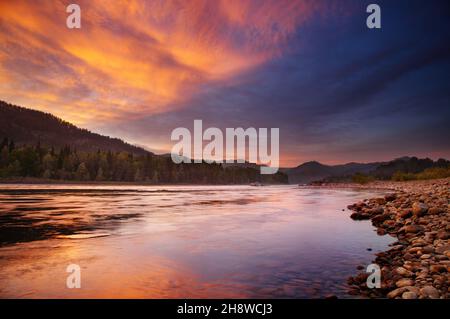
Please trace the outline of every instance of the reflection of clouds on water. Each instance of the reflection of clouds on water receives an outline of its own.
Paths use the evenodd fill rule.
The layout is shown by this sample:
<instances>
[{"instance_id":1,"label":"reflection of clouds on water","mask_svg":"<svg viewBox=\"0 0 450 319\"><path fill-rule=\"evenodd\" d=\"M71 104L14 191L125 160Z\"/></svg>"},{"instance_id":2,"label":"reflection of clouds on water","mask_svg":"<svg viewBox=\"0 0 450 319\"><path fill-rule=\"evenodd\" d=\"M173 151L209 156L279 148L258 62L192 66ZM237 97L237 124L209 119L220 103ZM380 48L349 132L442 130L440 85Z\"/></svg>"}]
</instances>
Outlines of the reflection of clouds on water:
<instances>
[{"instance_id":1,"label":"reflection of clouds on water","mask_svg":"<svg viewBox=\"0 0 450 319\"><path fill-rule=\"evenodd\" d=\"M371 192L303 189L292 186L251 187L245 186L138 186L134 189L129 186L86 186L48 185L3 185L0 189L0 276L0 297L133 297L137 298L270 297L283 298L318 297L333 293L341 297L346 297L346 277L353 274L357 265L371 263L374 254L365 250L370 246L376 251L384 249L391 240L387 237L377 237L370 224L353 222L342 208L353 202L371 196ZM82 266L83 288L71 293L65 289L65 268L70 262Z\"/></svg>"},{"instance_id":2,"label":"reflection of clouds on water","mask_svg":"<svg viewBox=\"0 0 450 319\"><path fill-rule=\"evenodd\" d=\"M139 213L116 213L108 210L101 214L95 213L95 210L89 209L89 202L85 203L81 199L77 198L66 191L62 192L48 192L44 190L26 191L22 193L18 191L11 192L0 190L0 246L20 242L25 242L52 238L56 236L68 238L72 238L78 234L97 231L99 229L105 229L116 227L114 221L130 219L140 217ZM35 195L38 196L31 201L23 196ZM86 197L86 193L80 193L80 196ZM39 198L44 196L48 196L48 198ZM93 233L89 236L96 236Z\"/></svg>"},{"instance_id":3,"label":"reflection of clouds on water","mask_svg":"<svg viewBox=\"0 0 450 319\"><path fill-rule=\"evenodd\" d=\"M142 215L141 210L149 206L149 202L139 203L144 197L153 196L160 196L166 193L170 194L187 193L194 194L201 193L210 194L210 191L196 190L189 190L153 189L147 190L139 189L135 190L126 188L122 189L110 188L87 189L74 187L73 189L66 186L47 189L38 187L24 188L20 189L8 188L0 190L1 213L0 218L0 245L37 240L47 239L56 236L72 237L79 233L94 232L100 229L111 229L120 225L115 222L138 218ZM138 209L140 212L115 213L115 211L129 211ZM172 201L172 198L159 198L160 201ZM103 202L94 202L99 200Z\"/></svg>"}]
</instances>

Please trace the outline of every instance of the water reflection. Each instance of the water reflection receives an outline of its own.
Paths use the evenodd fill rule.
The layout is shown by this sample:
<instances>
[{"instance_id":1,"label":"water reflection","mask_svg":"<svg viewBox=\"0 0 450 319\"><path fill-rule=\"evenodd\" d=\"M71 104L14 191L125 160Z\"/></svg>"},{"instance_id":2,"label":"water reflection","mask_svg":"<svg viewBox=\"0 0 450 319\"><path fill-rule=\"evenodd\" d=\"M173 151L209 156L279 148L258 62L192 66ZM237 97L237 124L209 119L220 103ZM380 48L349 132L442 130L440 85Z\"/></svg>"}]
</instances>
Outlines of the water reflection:
<instances>
[{"instance_id":1,"label":"water reflection","mask_svg":"<svg viewBox=\"0 0 450 319\"><path fill-rule=\"evenodd\" d=\"M87 297L114 298L216 298L220 297L305 298L321 297L330 293L346 298L346 277L355 273L355 266L368 264L374 256L365 249L384 250L392 239L376 235L368 222L353 222L342 209L348 204L374 194L365 192L348 190L344 191L302 189L292 186L254 187L246 186L172 186L168 187L17 185L2 185L0 191L0 297L51 298L83 298ZM80 264L82 271L82 289L66 289L66 266L72 263Z\"/></svg>"}]
</instances>

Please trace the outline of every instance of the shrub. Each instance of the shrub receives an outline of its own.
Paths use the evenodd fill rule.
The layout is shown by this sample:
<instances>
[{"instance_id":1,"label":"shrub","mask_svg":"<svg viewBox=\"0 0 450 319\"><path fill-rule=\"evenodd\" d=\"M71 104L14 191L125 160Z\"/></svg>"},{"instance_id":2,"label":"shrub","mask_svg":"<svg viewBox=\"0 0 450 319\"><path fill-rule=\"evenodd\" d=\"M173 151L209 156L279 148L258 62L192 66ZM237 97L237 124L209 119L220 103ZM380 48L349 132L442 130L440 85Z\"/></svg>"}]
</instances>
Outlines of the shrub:
<instances>
[{"instance_id":1,"label":"shrub","mask_svg":"<svg viewBox=\"0 0 450 319\"><path fill-rule=\"evenodd\" d=\"M394 181L405 181L416 180L417 178L417 176L415 174L411 173L407 173L399 171L398 171L394 173L391 179Z\"/></svg>"},{"instance_id":2,"label":"shrub","mask_svg":"<svg viewBox=\"0 0 450 319\"><path fill-rule=\"evenodd\" d=\"M434 168L429 168L424 170L424 171L417 174L417 178L420 179L434 179L445 178L450 177L450 167L436 167Z\"/></svg>"},{"instance_id":3,"label":"shrub","mask_svg":"<svg viewBox=\"0 0 450 319\"><path fill-rule=\"evenodd\" d=\"M355 183L362 184L366 184L374 180L374 177L372 176L366 175L361 173L357 173L352 176L352 181Z\"/></svg>"}]
</instances>

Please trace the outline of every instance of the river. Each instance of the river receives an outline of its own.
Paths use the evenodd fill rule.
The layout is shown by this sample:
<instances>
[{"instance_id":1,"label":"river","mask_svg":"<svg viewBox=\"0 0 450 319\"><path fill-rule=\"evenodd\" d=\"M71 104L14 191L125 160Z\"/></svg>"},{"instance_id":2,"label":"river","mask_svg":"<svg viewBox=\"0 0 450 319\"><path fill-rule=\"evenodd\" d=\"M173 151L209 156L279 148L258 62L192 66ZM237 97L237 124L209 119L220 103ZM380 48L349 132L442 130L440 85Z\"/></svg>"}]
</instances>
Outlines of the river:
<instances>
[{"instance_id":1,"label":"river","mask_svg":"<svg viewBox=\"0 0 450 319\"><path fill-rule=\"evenodd\" d=\"M374 253L385 250L393 238L386 236L378 236L368 221L357 222L350 219L346 205L377 195L375 191L316 189L301 188L297 186L162 186L56 185L0 185L0 298L320 298L330 294L347 299L346 277L357 273L356 266L367 266L374 258ZM67 267L72 264L79 265L81 288L69 289L66 284Z\"/></svg>"}]
</instances>

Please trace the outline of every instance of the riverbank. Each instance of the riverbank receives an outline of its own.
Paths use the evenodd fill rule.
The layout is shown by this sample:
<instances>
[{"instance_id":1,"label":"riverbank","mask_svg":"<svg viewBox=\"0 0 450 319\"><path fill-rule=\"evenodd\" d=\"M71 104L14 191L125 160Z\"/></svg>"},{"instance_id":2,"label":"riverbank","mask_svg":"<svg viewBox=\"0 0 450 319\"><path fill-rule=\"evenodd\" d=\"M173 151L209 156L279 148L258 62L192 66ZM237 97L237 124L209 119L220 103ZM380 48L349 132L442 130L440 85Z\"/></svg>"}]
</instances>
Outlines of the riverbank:
<instances>
[{"instance_id":1,"label":"riverbank","mask_svg":"<svg viewBox=\"0 0 450 319\"><path fill-rule=\"evenodd\" d=\"M322 185L318 187L370 188L390 190L390 193L383 197L369 199L347 206L353 212L350 217L355 220L370 220L376 228L379 235L388 234L398 239L388 251L377 253L374 262L381 267L381 289L367 289L366 281L369 274L362 272L348 279L350 287L349 294L372 298L392 298L415 299L434 298L446 299L450 298L450 178L446 179L404 182L378 182L361 185L350 184L342 185Z\"/></svg>"},{"instance_id":2,"label":"riverbank","mask_svg":"<svg viewBox=\"0 0 450 319\"><path fill-rule=\"evenodd\" d=\"M26 184L35 185L84 185L103 186L101 185L110 186L129 186L127 185L136 186L193 186L230 186L234 185L241 186L259 186L282 185L287 185L289 184L277 183L264 183L256 182L236 184L219 183L215 184L201 183L184 183L180 182L176 183L164 183L144 182L146 181L138 182L116 181L89 181L67 180L47 179L43 178L25 177L19 177L15 178L0 178L0 185L19 184L28 185Z\"/></svg>"}]
</instances>

